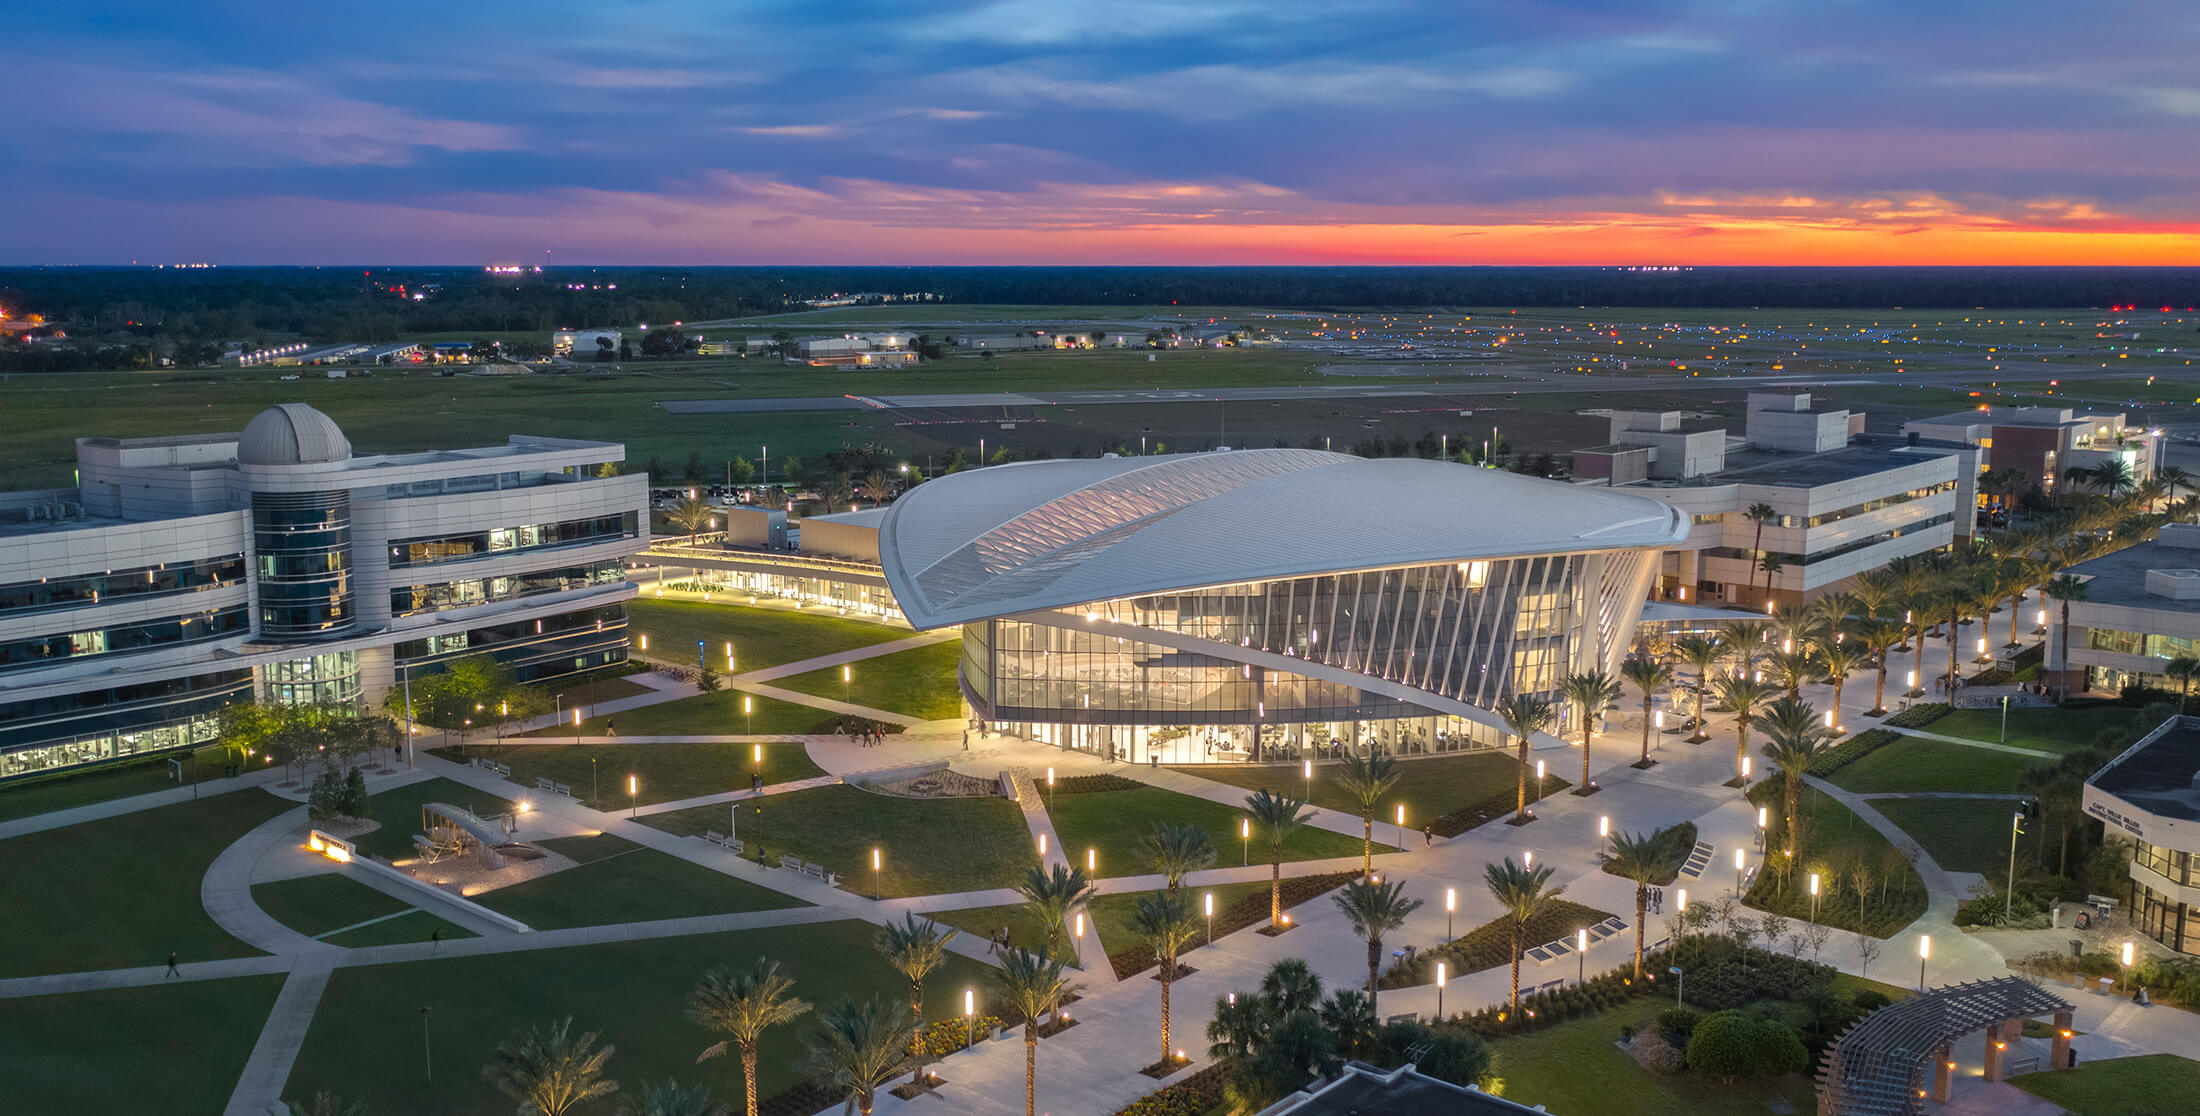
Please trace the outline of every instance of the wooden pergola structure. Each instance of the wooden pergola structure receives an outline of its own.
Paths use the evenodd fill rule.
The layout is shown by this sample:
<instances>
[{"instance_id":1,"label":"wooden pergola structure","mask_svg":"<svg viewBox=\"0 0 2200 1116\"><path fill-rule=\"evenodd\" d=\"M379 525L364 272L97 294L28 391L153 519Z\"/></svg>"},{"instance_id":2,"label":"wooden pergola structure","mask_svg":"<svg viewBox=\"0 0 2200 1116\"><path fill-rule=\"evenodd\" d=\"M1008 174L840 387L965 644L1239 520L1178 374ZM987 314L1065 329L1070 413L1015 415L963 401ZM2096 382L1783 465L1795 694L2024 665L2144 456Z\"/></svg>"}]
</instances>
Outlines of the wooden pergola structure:
<instances>
[{"instance_id":1,"label":"wooden pergola structure","mask_svg":"<svg viewBox=\"0 0 2200 1116\"><path fill-rule=\"evenodd\" d=\"M1819 1073L1819 1110L1822 1116L1921 1116L1926 1098L1946 1103L1954 1074L1953 1042L1984 1028L1985 1080L2004 1080L2011 1044L2021 1037L2023 1021L2045 1014L2054 1017L2050 1068L2068 1067L2074 1005L2021 978L2009 976L1942 987L1884 1007L1854 1024L1834 1042Z\"/></svg>"}]
</instances>

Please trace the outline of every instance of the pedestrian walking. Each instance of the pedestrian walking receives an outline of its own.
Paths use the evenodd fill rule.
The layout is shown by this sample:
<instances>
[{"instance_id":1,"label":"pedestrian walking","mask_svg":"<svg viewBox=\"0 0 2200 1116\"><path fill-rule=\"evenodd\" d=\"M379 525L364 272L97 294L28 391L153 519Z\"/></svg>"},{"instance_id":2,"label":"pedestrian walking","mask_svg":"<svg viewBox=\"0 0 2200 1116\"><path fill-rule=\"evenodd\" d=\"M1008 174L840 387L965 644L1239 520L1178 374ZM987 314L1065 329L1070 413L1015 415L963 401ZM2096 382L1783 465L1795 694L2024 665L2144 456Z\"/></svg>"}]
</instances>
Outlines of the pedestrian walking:
<instances>
[{"instance_id":1,"label":"pedestrian walking","mask_svg":"<svg viewBox=\"0 0 2200 1116\"><path fill-rule=\"evenodd\" d=\"M440 927L435 927L431 933L431 953L439 953L440 942L441 934Z\"/></svg>"},{"instance_id":2,"label":"pedestrian walking","mask_svg":"<svg viewBox=\"0 0 2200 1116\"><path fill-rule=\"evenodd\" d=\"M180 977L180 971L178 967L178 955L175 951L171 951L168 956L166 971L164 975L164 979Z\"/></svg>"},{"instance_id":3,"label":"pedestrian walking","mask_svg":"<svg viewBox=\"0 0 2200 1116\"><path fill-rule=\"evenodd\" d=\"M969 732L967 728L962 732L962 750L969 750Z\"/></svg>"},{"instance_id":4,"label":"pedestrian walking","mask_svg":"<svg viewBox=\"0 0 2200 1116\"><path fill-rule=\"evenodd\" d=\"M763 785L762 779L760 773L752 773L752 793L761 793Z\"/></svg>"},{"instance_id":5,"label":"pedestrian walking","mask_svg":"<svg viewBox=\"0 0 2200 1116\"><path fill-rule=\"evenodd\" d=\"M606 735L610 737L616 737L615 720L607 720L606 725Z\"/></svg>"},{"instance_id":6,"label":"pedestrian walking","mask_svg":"<svg viewBox=\"0 0 2200 1116\"><path fill-rule=\"evenodd\" d=\"M1433 830L1431 824L1425 824L1423 829L1425 842L1425 847L1433 846Z\"/></svg>"}]
</instances>

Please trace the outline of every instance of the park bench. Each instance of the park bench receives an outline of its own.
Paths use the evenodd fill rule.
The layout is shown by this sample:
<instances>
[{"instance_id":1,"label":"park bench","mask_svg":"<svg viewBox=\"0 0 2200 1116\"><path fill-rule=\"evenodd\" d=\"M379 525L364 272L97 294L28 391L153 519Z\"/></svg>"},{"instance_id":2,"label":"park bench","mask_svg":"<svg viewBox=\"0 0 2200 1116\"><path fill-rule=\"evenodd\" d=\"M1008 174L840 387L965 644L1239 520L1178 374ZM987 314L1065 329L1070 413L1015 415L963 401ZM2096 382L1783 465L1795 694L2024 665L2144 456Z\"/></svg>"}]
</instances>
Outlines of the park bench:
<instances>
[{"instance_id":1,"label":"park bench","mask_svg":"<svg viewBox=\"0 0 2200 1116\"><path fill-rule=\"evenodd\" d=\"M557 794L570 798L574 797L571 785L563 783L554 783L553 788Z\"/></svg>"},{"instance_id":2,"label":"park bench","mask_svg":"<svg viewBox=\"0 0 2200 1116\"><path fill-rule=\"evenodd\" d=\"M780 858L780 867L813 877L829 885L837 884L837 876L823 865L805 861L797 857L782 854Z\"/></svg>"},{"instance_id":3,"label":"park bench","mask_svg":"<svg viewBox=\"0 0 2200 1116\"><path fill-rule=\"evenodd\" d=\"M729 837L714 830L708 830L701 836L705 841L727 849L738 855L743 851L743 843L736 839Z\"/></svg>"},{"instance_id":4,"label":"park bench","mask_svg":"<svg viewBox=\"0 0 2200 1116\"><path fill-rule=\"evenodd\" d=\"M555 783L549 778L545 776L538 776L535 781L535 787L540 790L554 792L555 788Z\"/></svg>"},{"instance_id":5,"label":"park bench","mask_svg":"<svg viewBox=\"0 0 2200 1116\"><path fill-rule=\"evenodd\" d=\"M2025 1058L2012 1060L2006 1064L2004 1072L2006 1076L2015 1076L2038 1071L2042 1064L2042 1059L2036 1055Z\"/></svg>"}]
</instances>

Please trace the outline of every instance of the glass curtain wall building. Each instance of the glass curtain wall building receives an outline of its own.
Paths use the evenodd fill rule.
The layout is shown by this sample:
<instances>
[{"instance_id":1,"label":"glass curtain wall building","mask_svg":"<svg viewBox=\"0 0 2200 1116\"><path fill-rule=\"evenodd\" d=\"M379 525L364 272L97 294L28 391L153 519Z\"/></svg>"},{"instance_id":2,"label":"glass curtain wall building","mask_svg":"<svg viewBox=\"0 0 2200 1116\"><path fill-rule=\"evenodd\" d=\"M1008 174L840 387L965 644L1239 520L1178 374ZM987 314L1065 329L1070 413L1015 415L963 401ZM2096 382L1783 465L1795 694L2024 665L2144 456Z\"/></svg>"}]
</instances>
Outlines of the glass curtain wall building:
<instances>
[{"instance_id":1,"label":"glass curtain wall building","mask_svg":"<svg viewBox=\"0 0 2200 1116\"><path fill-rule=\"evenodd\" d=\"M1566 673L1617 669L1664 548L1687 534L1686 517L1655 501L1438 462L1360 458L1303 450L1254 450L1168 457L1027 463L938 478L902 497L880 528L881 563L898 603L917 627L962 626L961 684L979 717L1050 743L1139 762L1280 761L1376 750L1410 755L1498 745L1502 723L1489 709L1516 692L1553 697Z\"/></svg>"}]
</instances>

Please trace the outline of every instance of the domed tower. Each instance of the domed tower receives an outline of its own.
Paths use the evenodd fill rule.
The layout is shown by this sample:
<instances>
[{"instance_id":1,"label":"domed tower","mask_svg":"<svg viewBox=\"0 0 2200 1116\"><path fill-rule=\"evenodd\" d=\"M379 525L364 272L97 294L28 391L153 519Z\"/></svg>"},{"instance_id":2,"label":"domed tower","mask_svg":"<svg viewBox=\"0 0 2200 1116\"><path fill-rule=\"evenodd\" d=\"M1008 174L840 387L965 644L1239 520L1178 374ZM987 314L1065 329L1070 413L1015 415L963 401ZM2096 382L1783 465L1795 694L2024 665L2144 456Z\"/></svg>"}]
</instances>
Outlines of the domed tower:
<instances>
[{"instance_id":1,"label":"domed tower","mask_svg":"<svg viewBox=\"0 0 2200 1116\"><path fill-rule=\"evenodd\" d=\"M263 637L296 638L338 634L349 630L355 622L352 582L350 491L333 477L335 488L302 492L287 484L284 491L263 491L256 485L251 495L258 580L258 630ZM309 475L315 467L345 462L351 458L351 445L333 419L304 403L282 403L263 411L248 424L238 441L237 460L248 474L296 470Z\"/></svg>"}]
</instances>

